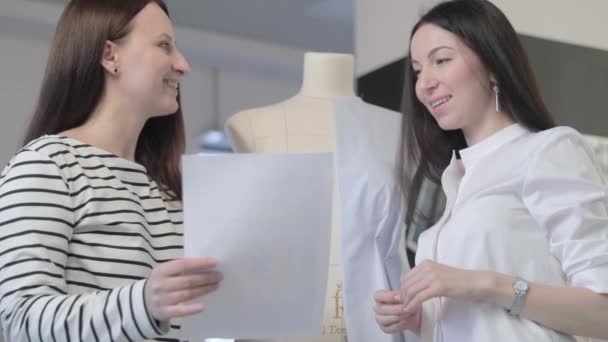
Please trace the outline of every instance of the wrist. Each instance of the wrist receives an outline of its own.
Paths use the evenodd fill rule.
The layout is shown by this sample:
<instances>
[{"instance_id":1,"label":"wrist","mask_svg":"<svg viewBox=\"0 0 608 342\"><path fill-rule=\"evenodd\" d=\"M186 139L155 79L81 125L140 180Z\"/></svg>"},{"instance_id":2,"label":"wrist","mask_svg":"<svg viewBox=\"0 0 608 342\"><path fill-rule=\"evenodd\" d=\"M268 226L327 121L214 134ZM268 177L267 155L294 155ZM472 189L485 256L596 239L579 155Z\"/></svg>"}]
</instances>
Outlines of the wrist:
<instances>
[{"instance_id":1,"label":"wrist","mask_svg":"<svg viewBox=\"0 0 608 342\"><path fill-rule=\"evenodd\" d=\"M481 282L483 284L482 289L480 292L480 300L501 306L507 309L512 305L514 299L513 284L515 277L505 274L487 271L489 272L481 272L486 274Z\"/></svg>"},{"instance_id":2,"label":"wrist","mask_svg":"<svg viewBox=\"0 0 608 342\"><path fill-rule=\"evenodd\" d=\"M482 301L487 302L495 302L498 295L497 291L498 291L501 282L500 275L497 273L489 271L478 271L473 279L476 279L473 283L472 296L474 300Z\"/></svg>"}]
</instances>

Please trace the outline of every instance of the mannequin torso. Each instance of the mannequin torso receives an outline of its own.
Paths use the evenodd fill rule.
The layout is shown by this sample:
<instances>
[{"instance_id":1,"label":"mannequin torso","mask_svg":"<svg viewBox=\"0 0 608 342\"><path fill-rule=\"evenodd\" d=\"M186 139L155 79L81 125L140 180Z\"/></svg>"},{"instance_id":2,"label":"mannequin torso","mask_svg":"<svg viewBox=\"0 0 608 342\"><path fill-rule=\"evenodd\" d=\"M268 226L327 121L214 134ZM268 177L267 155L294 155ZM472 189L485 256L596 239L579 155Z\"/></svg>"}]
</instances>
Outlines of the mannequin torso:
<instances>
[{"instance_id":1,"label":"mannequin torso","mask_svg":"<svg viewBox=\"0 0 608 342\"><path fill-rule=\"evenodd\" d=\"M236 152L274 153L287 152L335 152L333 101L338 98L355 96L353 86L354 60L352 55L325 53L307 53L305 56L303 81L301 91L291 98L279 103L263 107L242 111L231 117L226 123L226 131ZM347 342L346 329L343 318L342 283L340 252L340 232L337 212L335 184L332 217L332 236L328 282L328 288L325 301L324 334L322 338L301 340L308 342ZM285 341L295 342L300 340L290 339ZM298 308L289 308L290 311Z\"/></svg>"}]
</instances>

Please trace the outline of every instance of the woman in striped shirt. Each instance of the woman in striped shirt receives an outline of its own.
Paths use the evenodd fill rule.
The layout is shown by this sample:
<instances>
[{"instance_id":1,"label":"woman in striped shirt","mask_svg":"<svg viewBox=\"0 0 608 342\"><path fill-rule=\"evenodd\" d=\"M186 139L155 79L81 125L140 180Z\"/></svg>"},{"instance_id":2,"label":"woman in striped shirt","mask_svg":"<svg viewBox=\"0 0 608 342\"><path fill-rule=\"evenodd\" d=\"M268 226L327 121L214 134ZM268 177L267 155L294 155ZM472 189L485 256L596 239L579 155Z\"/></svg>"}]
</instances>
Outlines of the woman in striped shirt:
<instances>
[{"instance_id":1,"label":"woman in striped shirt","mask_svg":"<svg viewBox=\"0 0 608 342\"><path fill-rule=\"evenodd\" d=\"M216 261L210 258L182 259L183 231L179 159L184 149L184 131L178 86L180 78L189 71L189 64L175 46L175 37L166 6L162 0L72 0L67 6L57 26L37 107L26 137L26 144L13 158L0 177L0 319L6 341L106 341L177 340L180 326L170 319L202 312L204 305L186 303L216 289L222 276L216 269Z\"/></svg>"}]
</instances>

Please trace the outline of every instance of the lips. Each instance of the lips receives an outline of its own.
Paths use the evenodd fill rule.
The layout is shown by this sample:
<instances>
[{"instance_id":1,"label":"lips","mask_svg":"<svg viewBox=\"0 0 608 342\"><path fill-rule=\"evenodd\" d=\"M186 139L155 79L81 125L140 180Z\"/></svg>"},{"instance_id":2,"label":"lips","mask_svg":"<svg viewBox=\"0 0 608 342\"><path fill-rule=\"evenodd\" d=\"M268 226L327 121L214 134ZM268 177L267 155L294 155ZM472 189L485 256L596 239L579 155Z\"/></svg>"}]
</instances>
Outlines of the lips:
<instances>
[{"instance_id":1,"label":"lips","mask_svg":"<svg viewBox=\"0 0 608 342\"><path fill-rule=\"evenodd\" d=\"M176 90L180 89L179 88L179 81L174 79L165 79L164 82L166 85Z\"/></svg>"},{"instance_id":2,"label":"lips","mask_svg":"<svg viewBox=\"0 0 608 342\"><path fill-rule=\"evenodd\" d=\"M452 97L451 95L446 95L448 96L445 96L433 99L429 104L433 109L449 101Z\"/></svg>"}]
</instances>

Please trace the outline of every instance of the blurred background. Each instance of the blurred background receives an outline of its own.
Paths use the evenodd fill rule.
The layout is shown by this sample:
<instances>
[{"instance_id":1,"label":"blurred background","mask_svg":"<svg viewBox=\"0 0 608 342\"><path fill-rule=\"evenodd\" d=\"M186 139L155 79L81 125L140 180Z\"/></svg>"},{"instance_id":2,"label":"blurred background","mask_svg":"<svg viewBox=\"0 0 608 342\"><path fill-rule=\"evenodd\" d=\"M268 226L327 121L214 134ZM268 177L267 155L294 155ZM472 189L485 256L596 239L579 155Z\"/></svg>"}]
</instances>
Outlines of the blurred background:
<instances>
[{"instance_id":1,"label":"blurred background","mask_svg":"<svg viewBox=\"0 0 608 342\"><path fill-rule=\"evenodd\" d=\"M192 72L182 83L182 98L186 123L187 153L208 152L230 152L230 145L222 131L225 120L238 111L278 102L295 94L300 88L303 58L305 51L352 53L356 59L356 73L354 81L359 95L367 102L399 111L404 64L408 49L409 31L423 12L439 1L435 0L166 0L175 26L178 44L192 66ZM608 0L491 0L506 13L520 35L540 82L542 91L559 124L572 126L589 136L604 168L608 170L608 108L603 100L608 98L608 26L605 16L608 11ZM1 0L0 5L0 162L3 166L21 145L25 128L34 108L56 23L68 0ZM429 212L441 212L441 197L437 188L430 188L424 204ZM415 251L417 235L431 223L420 222L408 232L408 248Z\"/></svg>"},{"instance_id":2,"label":"blurred background","mask_svg":"<svg viewBox=\"0 0 608 342\"><path fill-rule=\"evenodd\" d=\"M439 0L167 0L180 47L192 65L192 73L183 81L182 94L188 141L188 152L193 153L203 149L229 151L229 145L223 134L223 124L229 116L241 110L277 102L294 94L299 90L304 52L310 51L354 53L357 63L357 92L365 101L398 110L400 101L403 64L411 27L421 14ZM608 118L603 100L608 93L608 27L603 16L608 12L608 0L583 0L576 2L561 0L493 0L507 15L521 35L547 99L560 124L570 125L588 134L608 137ZM67 0L1 0L0 5L0 102L3 108L0 114L0 162L6 163L20 145L23 133L34 107L56 23Z\"/></svg>"},{"instance_id":3,"label":"blurred background","mask_svg":"<svg viewBox=\"0 0 608 342\"><path fill-rule=\"evenodd\" d=\"M304 53L308 51L350 53L355 55L356 71L354 78L357 94L366 102L399 111L404 68L408 51L409 32L420 15L441 0L166 0L176 29L178 45L191 64L192 71L182 82L182 98L187 137L187 153L208 152L226 153L232 150L222 130L226 119L241 110L276 103L297 93L300 86ZM521 36L549 107L560 124L574 127L589 137L608 177L608 123L608 109L604 102L608 95L608 27L604 16L608 11L608 1L604 0L490 0L503 10ZM21 145L24 130L34 108L56 23L68 0L1 0L0 6L0 162L3 166ZM429 185L419 206L433 218L443 211L442 194L438 187ZM432 224L432 220L415 223L414 229L409 229L407 242L410 258L416 248L417 235Z\"/></svg>"},{"instance_id":4,"label":"blurred background","mask_svg":"<svg viewBox=\"0 0 608 342\"><path fill-rule=\"evenodd\" d=\"M210 149L225 150L229 149L221 131L226 118L240 110L276 102L288 97L299 90L304 51L335 51L352 53L354 44L353 29L353 2L340 0L169 0L167 2L175 26L178 45L191 64L192 71L182 84L182 96L188 140L188 152L198 152L204 143ZM36 100L44 70L49 47L58 19L68 0L1 0L0 7L0 101L4 106L0 114L0 160L4 165L19 145Z\"/></svg>"}]
</instances>

